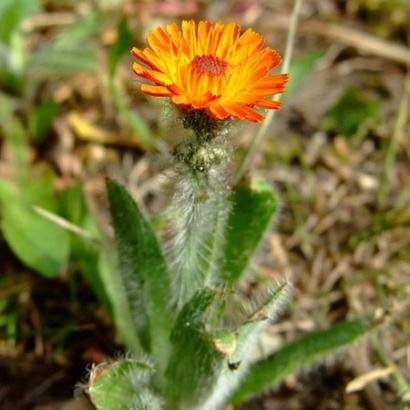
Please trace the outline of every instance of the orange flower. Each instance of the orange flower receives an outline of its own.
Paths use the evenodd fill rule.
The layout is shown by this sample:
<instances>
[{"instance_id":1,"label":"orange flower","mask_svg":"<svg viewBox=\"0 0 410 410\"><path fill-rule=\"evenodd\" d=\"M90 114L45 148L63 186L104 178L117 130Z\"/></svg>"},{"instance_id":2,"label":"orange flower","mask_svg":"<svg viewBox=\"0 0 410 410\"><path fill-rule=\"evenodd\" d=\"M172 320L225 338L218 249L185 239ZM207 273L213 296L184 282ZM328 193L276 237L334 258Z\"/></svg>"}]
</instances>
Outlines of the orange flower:
<instances>
[{"instance_id":1,"label":"orange flower","mask_svg":"<svg viewBox=\"0 0 410 410\"><path fill-rule=\"evenodd\" d=\"M241 36L239 27L236 23L223 24L219 22L214 24L208 21L200 21L197 28L194 21L183 21L181 31L175 23L167 25L166 31L159 27L150 32L147 40L150 47L143 50L134 47L131 52L142 64L135 62L132 67L136 74L155 84L141 84L141 90L148 95L170 97L173 103L184 111L205 110L208 115L215 119L225 119L230 116L257 122L263 120L263 115L253 109L254 106L270 109L280 108L280 102L269 99L270 95L283 92L285 84L288 78L288 74L277 74L269 75L269 71L281 62L278 52L268 47L264 48L264 38L249 28Z\"/></svg>"}]
</instances>

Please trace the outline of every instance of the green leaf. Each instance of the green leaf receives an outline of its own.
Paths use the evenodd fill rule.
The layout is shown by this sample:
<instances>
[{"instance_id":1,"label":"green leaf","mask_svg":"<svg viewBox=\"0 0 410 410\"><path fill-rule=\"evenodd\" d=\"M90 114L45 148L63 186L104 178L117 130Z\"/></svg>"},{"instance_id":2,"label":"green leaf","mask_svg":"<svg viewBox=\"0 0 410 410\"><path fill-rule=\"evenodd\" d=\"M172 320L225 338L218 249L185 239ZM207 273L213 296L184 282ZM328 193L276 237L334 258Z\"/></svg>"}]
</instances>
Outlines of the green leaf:
<instances>
[{"instance_id":1,"label":"green leaf","mask_svg":"<svg viewBox=\"0 0 410 410\"><path fill-rule=\"evenodd\" d=\"M30 112L28 118L28 126L30 137L36 142L41 142L45 138L46 138L52 127L54 119L57 113L58 109L58 105L54 101L50 100L45 100L32 110Z\"/></svg>"},{"instance_id":2,"label":"green leaf","mask_svg":"<svg viewBox=\"0 0 410 410\"><path fill-rule=\"evenodd\" d=\"M17 201L8 201L2 203L2 215L1 226L5 239L15 254L27 265L47 277L54 277L58 275L61 268L67 263L69 251L69 240L68 233L60 227L36 214L26 205Z\"/></svg>"},{"instance_id":3,"label":"green leaf","mask_svg":"<svg viewBox=\"0 0 410 410\"><path fill-rule=\"evenodd\" d=\"M20 25L23 19L36 12L39 8L39 4L37 0L2 0L0 7L0 42L7 44L9 44L13 33L20 29Z\"/></svg>"},{"instance_id":4,"label":"green leaf","mask_svg":"<svg viewBox=\"0 0 410 410\"><path fill-rule=\"evenodd\" d=\"M71 250L71 261L79 265L81 272L98 297L111 312L111 305L102 279L102 275L99 268L99 253L104 251L102 244L81 237L72 233L70 234ZM96 238L100 238L100 233L96 222L89 211L84 194L82 184L78 183L67 188L62 192L59 203L60 211L61 216L77 226L84 229Z\"/></svg>"},{"instance_id":5,"label":"green leaf","mask_svg":"<svg viewBox=\"0 0 410 410\"><path fill-rule=\"evenodd\" d=\"M371 99L358 89L349 86L339 100L325 117L323 121L323 127L328 130L333 130L344 136L349 137L353 136L363 129L367 129L371 122L378 118L380 111L380 102L375 99Z\"/></svg>"},{"instance_id":6,"label":"green leaf","mask_svg":"<svg viewBox=\"0 0 410 410\"><path fill-rule=\"evenodd\" d=\"M129 52L133 44L133 35L129 28L125 17L123 17L120 22L117 29L117 38L116 42L111 45L108 51L108 72L110 77L113 77L121 57L127 52Z\"/></svg>"},{"instance_id":7,"label":"green leaf","mask_svg":"<svg viewBox=\"0 0 410 410\"><path fill-rule=\"evenodd\" d=\"M204 317L211 305L215 301L217 294L215 290L204 288L196 293L192 298L182 309L176 320L171 336L174 347L166 374L168 382L167 395L171 408L195 408L195 405L208 395L210 390L216 381L216 377L223 363L225 356L217 347L219 342L211 335L206 333Z\"/></svg>"},{"instance_id":8,"label":"green leaf","mask_svg":"<svg viewBox=\"0 0 410 410\"><path fill-rule=\"evenodd\" d=\"M69 26L59 34L53 42L52 47L59 49L71 49L80 47L84 45L84 43L97 33L100 28L100 15L98 11L95 11L88 14L77 22Z\"/></svg>"},{"instance_id":9,"label":"green leaf","mask_svg":"<svg viewBox=\"0 0 410 410\"><path fill-rule=\"evenodd\" d=\"M12 98L6 94L1 92L0 93L0 124L4 124L5 123L11 119L15 111L17 104L17 102Z\"/></svg>"},{"instance_id":10,"label":"green leaf","mask_svg":"<svg viewBox=\"0 0 410 410\"><path fill-rule=\"evenodd\" d=\"M16 185L0 179L1 228L7 242L15 254L27 265L47 277L57 276L60 270L68 262L69 248L69 235L67 231L54 223L35 213L31 205L36 205L55 213L57 203L53 188L55 175L49 168L31 168L30 183L25 183L25 179L18 181Z\"/></svg>"},{"instance_id":11,"label":"green leaf","mask_svg":"<svg viewBox=\"0 0 410 410\"><path fill-rule=\"evenodd\" d=\"M93 368L90 375L90 380L87 387L87 391L94 406L99 410L159 410L161 407L159 400L155 397L147 387L150 377L153 372L153 368L148 364L144 362L132 359L125 359L120 361L112 363L103 363Z\"/></svg>"},{"instance_id":12,"label":"green leaf","mask_svg":"<svg viewBox=\"0 0 410 410\"><path fill-rule=\"evenodd\" d=\"M230 395L235 389L246 374L255 351L258 347L258 343L259 337L273 319L275 319L288 297L289 287L287 282L283 284L273 287L267 294L260 306L253 311L245 321L235 332L235 343L234 348L225 341L223 348L227 345L230 351L226 349L228 358L227 366L224 366L218 377L213 390L209 392L206 402L203 407L205 409L223 408Z\"/></svg>"},{"instance_id":13,"label":"green leaf","mask_svg":"<svg viewBox=\"0 0 410 410\"><path fill-rule=\"evenodd\" d=\"M7 242L15 254L27 265L47 277L53 277L58 275L60 269L67 263L69 251L69 234L65 230L35 213L31 207L33 205L38 205L50 211L55 211L56 201L53 190L54 174L48 169L39 167L30 169L30 184L28 169L29 162L27 140L23 126L17 119L13 118L3 125L3 129L7 145L11 153L15 185L4 183L0 184L0 198L2 209L1 229Z\"/></svg>"},{"instance_id":14,"label":"green leaf","mask_svg":"<svg viewBox=\"0 0 410 410\"><path fill-rule=\"evenodd\" d=\"M139 334L142 346L148 351L152 352L153 356L158 362L158 367L163 368L167 360L169 352L169 336L172 323L172 311L170 307L170 294L169 279L165 261L158 241L151 227L128 192L116 182L107 180L107 188L110 208L115 234L118 255L119 269L123 283L127 291L128 302L136 328Z\"/></svg>"},{"instance_id":15,"label":"green leaf","mask_svg":"<svg viewBox=\"0 0 410 410\"><path fill-rule=\"evenodd\" d=\"M126 288L125 288L121 274L117 267L117 263L113 260L111 247L107 243L104 248L99 252L98 259L98 271L107 294L112 311L114 323L117 330L120 341L133 353L141 353L140 339L135 326L135 319L132 315L132 310L130 306Z\"/></svg>"},{"instance_id":16,"label":"green leaf","mask_svg":"<svg viewBox=\"0 0 410 410\"><path fill-rule=\"evenodd\" d=\"M28 65L29 69L29 74L38 80L41 80L50 78L58 78L80 72L93 72L97 71L98 67L97 49L93 46L85 46L74 48L60 48L48 46L37 51L32 55Z\"/></svg>"},{"instance_id":17,"label":"green leaf","mask_svg":"<svg viewBox=\"0 0 410 410\"><path fill-rule=\"evenodd\" d=\"M14 180L21 185L26 185L28 178L28 166L29 160L28 141L26 131L20 121L17 118L13 117L3 124L0 124L1 129L6 141L6 146L11 154L11 160Z\"/></svg>"},{"instance_id":18,"label":"green leaf","mask_svg":"<svg viewBox=\"0 0 410 410\"><path fill-rule=\"evenodd\" d=\"M292 62L289 73L289 81L286 86L286 93L284 93L284 98L286 98L297 90L300 86L307 75L311 72L318 60L322 57L323 53L320 51L310 51L300 58L293 61Z\"/></svg>"},{"instance_id":19,"label":"green leaf","mask_svg":"<svg viewBox=\"0 0 410 410\"><path fill-rule=\"evenodd\" d=\"M148 125L142 116L136 110L131 108L126 95L113 80L110 83L110 90L114 105L120 116L132 133L131 137L136 139L141 146L146 150L150 152L154 150L155 146L155 139Z\"/></svg>"},{"instance_id":20,"label":"green leaf","mask_svg":"<svg viewBox=\"0 0 410 410\"><path fill-rule=\"evenodd\" d=\"M327 329L314 332L306 335L292 342L273 354L251 366L247 375L233 396L231 402L237 405L253 395L260 393L278 383L291 373L297 372L325 358L329 355L337 352L341 349L350 345L365 335L375 327L364 320L354 320L341 322L334 325Z\"/></svg>"},{"instance_id":21,"label":"green leaf","mask_svg":"<svg viewBox=\"0 0 410 410\"><path fill-rule=\"evenodd\" d=\"M24 185L19 187L22 196L27 204L40 206L51 212L57 212L57 199L54 191L55 175L54 171L46 166L47 167L36 166L38 167L32 166L30 170L31 178L30 183L25 186Z\"/></svg>"},{"instance_id":22,"label":"green leaf","mask_svg":"<svg viewBox=\"0 0 410 410\"><path fill-rule=\"evenodd\" d=\"M235 286L249 262L250 257L252 256L268 227L273 216L276 212L278 208L278 200L272 188L262 181L255 179L251 188L243 187L238 187L231 196L232 206L227 222L226 237L224 248L224 260L222 265L220 281L230 287Z\"/></svg>"}]
</instances>

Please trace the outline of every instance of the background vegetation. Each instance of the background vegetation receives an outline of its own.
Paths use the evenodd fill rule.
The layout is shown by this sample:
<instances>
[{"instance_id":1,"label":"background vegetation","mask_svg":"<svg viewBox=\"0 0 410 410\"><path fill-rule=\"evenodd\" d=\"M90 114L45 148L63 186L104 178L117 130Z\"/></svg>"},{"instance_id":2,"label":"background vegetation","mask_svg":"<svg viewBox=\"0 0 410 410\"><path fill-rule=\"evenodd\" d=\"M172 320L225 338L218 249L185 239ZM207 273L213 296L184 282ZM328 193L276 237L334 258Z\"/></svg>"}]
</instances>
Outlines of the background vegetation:
<instances>
[{"instance_id":1,"label":"background vegetation","mask_svg":"<svg viewBox=\"0 0 410 410\"><path fill-rule=\"evenodd\" d=\"M74 385L85 376L86 367L122 351L116 340L101 280L106 264L96 249L101 230L111 235L104 185L106 175L124 182L149 215L157 215L168 199L160 180L168 165L167 151L183 138L184 132L167 103L143 96L130 67L129 48L142 44L151 27L184 18L232 20L261 32L269 44L283 54L292 2L282 0L264 1L146 1L2 0L0 7L0 349L0 409L56 409L87 404L71 401ZM266 353L309 331L324 328L345 318L370 316L390 324L379 336L359 345L347 355L287 379L281 386L248 404L244 408L329 409L396 409L409 399L409 391L410 199L409 76L410 52L408 47L409 5L407 1L389 0L304 1L295 47L290 83L283 105L249 172L275 185L282 199L282 210L251 267L243 292L250 296L257 294L267 281L288 277L293 283L293 301L260 346ZM231 132L239 161L258 129L253 124L239 124ZM358 388L347 384L355 378Z\"/></svg>"}]
</instances>

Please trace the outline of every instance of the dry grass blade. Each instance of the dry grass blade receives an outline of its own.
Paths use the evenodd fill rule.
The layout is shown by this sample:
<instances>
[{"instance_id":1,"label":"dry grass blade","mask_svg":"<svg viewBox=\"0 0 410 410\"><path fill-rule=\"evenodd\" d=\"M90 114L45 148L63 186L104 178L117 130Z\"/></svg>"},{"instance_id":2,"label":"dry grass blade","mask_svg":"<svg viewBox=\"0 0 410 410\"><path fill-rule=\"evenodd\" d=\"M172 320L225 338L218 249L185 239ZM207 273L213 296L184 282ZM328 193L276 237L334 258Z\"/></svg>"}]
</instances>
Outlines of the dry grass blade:
<instances>
[{"instance_id":1,"label":"dry grass blade","mask_svg":"<svg viewBox=\"0 0 410 410\"><path fill-rule=\"evenodd\" d=\"M355 392L361 390L369 383L386 377L390 375L396 371L396 368L392 366L393 367L389 367L381 369L376 369L369 372L361 375L350 381L346 387L346 392L349 393Z\"/></svg>"},{"instance_id":2,"label":"dry grass blade","mask_svg":"<svg viewBox=\"0 0 410 410\"><path fill-rule=\"evenodd\" d=\"M33 211L40 216L73 233L85 239L95 241L99 241L94 235L82 228L57 215L42 208L34 205L32 207Z\"/></svg>"},{"instance_id":3,"label":"dry grass blade","mask_svg":"<svg viewBox=\"0 0 410 410\"><path fill-rule=\"evenodd\" d=\"M274 117L276 110L270 110L261 126L259 127L258 131L249 148L235 176L235 183L237 183L243 176L248 168L257 149L261 144L264 137L265 137ZM295 0L294 6L288 27L289 28L285 53L281 73L288 73L290 66L298 23L303 0ZM274 100L280 101L282 93L275 96Z\"/></svg>"},{"instance_id":4,"label":"dry grass blade","mask_svg":"<svg viewBox=\"0 0 410 410\"><path fill-rule=\"evenodd\" d=\"M325 22L313 19L302 22L299 28L301 32L321 35L335 41L339 41L349 46L356 48L360 51L369 54L395 61L402 64L410 65L410 51L408 47L403 46L362 31L339 24ZM291 23L291 18L279 15L275 17L271 27L283 29L287 29Z\"/></svg>"}]
</instances>

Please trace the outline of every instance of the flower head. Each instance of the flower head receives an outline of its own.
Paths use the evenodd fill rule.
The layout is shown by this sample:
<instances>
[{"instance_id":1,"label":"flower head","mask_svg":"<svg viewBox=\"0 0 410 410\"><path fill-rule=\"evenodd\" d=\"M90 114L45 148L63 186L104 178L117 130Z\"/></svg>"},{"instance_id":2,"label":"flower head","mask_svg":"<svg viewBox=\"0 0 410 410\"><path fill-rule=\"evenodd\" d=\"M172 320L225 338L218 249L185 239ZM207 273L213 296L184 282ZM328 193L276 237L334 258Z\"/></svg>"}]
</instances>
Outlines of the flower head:
<instances>
[{"instance_id":1,"label":"flower head","mask_svg":"<svg viewBox=\"0 0 410 410\"><path fill-rule=\"evenodd\" d=\"M159 27L150 32L147 40L150 47L144 49L132 48L132 54L140 61L133 64L133 70L137 75L155 84L141 84L141 90L148 95L170 97L173 103L185 111L202 110L215 119L224 119L232 117L258 122L263 119L263 115L254 110L254 106L274 110L280 107L280 102L270 100L268 96L283 92L285 84L288 78L287 74L269 74L270 70L278 65L281 60L279 54L269 47L264 48L264 38L250 28L240 35L240 27L236 23L223 24L219 22L200 21L197 27L194 21L183 21L181 31L175 23L167 25L166 30Z\"/></svg>"}]
</instances>

